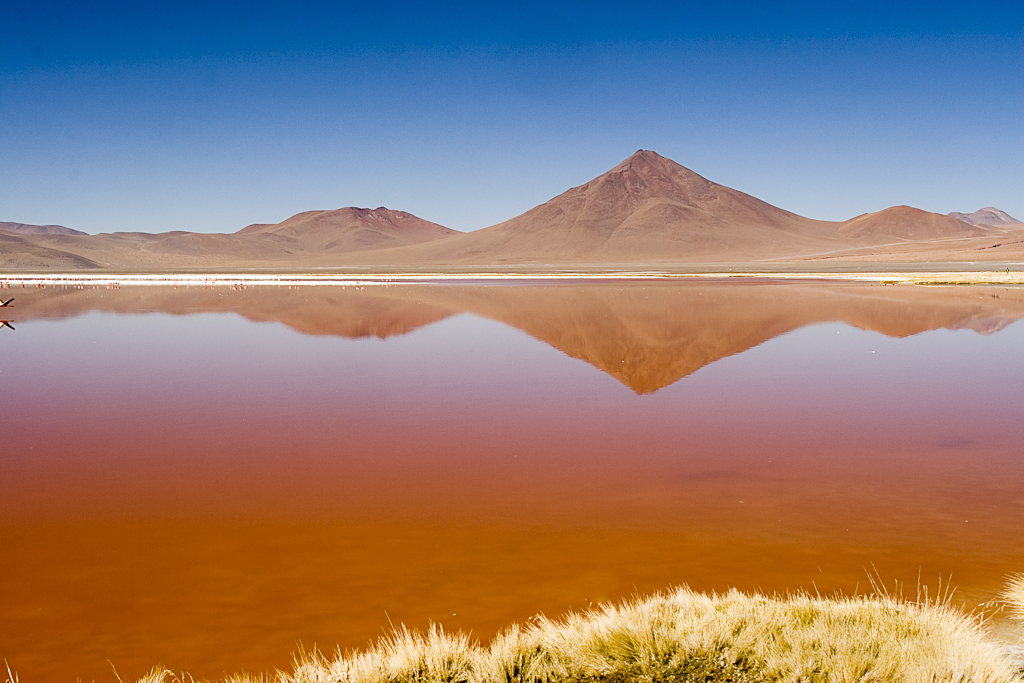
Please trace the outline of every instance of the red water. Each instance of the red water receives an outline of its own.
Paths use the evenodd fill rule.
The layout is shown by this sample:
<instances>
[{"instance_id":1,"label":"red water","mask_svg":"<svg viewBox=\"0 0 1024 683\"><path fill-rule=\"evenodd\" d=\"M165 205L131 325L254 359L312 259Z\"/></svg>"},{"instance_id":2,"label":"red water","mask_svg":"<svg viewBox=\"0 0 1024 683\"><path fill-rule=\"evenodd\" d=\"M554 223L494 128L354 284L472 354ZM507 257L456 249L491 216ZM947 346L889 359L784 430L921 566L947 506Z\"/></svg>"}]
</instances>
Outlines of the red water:
<instances>
[{"instance_id":1,"label":"red water","mask_svg":"<svg viewBox=\"0 0 1024 683\"><path fill-rule=\"evenodd\" d=\"M287 666L298 642L323 649L362 647L396 623L422 628L432 621L485 638L512 622L685 583L699 589L865 590L872 565L884 580L935 585L951 578L970 605L993 598L1008 572L1024 570L1023 322L989 335L941 329L900 340L834 323L804 327L713 363L654 393L640 395L592 366L505 325L455 311L455 316L386 340L302 335L281 324L257 324L226 313L187 316L86 314L57 321L30 319L0 332L0 434L0 653L24 681L114 680L110 662L129 680L159 663L206 677Z\"/></svg>"}]
</instances>

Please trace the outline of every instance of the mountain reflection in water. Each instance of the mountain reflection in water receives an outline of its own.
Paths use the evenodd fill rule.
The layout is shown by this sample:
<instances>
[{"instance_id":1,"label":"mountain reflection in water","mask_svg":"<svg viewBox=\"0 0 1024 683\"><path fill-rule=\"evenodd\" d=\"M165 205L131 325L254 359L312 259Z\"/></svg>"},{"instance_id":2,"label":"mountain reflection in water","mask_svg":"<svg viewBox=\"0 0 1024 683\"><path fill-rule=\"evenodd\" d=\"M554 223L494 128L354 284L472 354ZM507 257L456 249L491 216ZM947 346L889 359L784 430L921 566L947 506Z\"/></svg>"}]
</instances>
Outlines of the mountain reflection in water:
<instances>
[{"instance_id":1,"label":"mountain reflection in water","mask_svg":"<svg viewBox=\"0 0 1024 683\"><path fill-rule=\"evenodd\" d=\"M122 291L53 288L31 293L21 311L22 319L64 318L95 310L122 314L160 312L177 315L232 312L258 322L280 322L304 334L386 338L401 335L459 313L470 313L515 327L575 358L586 361L641 394L657 391L709 364L805 326L826 322L839 322L892 337L904 337L935 329L970 329L989 335L1024 316L1024 292L999 288L937 288L851 284L755 283L703 284L624 284L519 286L464 286L418 285L283 288L255 287L244 289L139 287Z\"/></svg>"},{"instance_id":2,"label":"mountain reflection in water","mask_svg":"<svg viewBox=\"0 0 1024 683\"><path fill-rule=\"evenodd\" d=\"M1020 456L1024 371L1021 349L1024 290L989 287L931 287L755 282L751 283L338 287L43 289L18 292L16 329L0 337L2 447L0 463L0 654L24 680L113 680L107 659L129 680L158 662L206 677L287 666L295 645L362 647L392 622L423 628L432 620L486 639L508 623L685 582L700 590L863 590L872 564L886 581L951 580L972 605L994 598L1008 572L1024 570L1024 460Z\"/></svg>"}]
</instances>

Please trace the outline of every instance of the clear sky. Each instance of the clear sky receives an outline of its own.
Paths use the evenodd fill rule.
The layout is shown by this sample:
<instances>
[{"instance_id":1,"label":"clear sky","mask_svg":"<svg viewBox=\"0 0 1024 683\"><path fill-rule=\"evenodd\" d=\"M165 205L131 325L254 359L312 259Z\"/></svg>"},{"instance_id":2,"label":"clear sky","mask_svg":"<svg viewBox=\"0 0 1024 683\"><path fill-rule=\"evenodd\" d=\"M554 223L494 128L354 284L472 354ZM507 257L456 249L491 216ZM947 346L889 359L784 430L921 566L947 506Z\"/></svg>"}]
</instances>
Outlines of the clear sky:
<instances>
[{"instance_id":1,"label":"clear sky","mask_svg":"<svg viewBox=\"0 0 1024 683\"><path fill-rule=\"evenodd\" d=\"M0 220L60 224L90 232L122 230L232 232L252 222L278 222L299 211L354 206L399 208L459 230L472 230L508 219L604 172L640 148L654 150L709 178L805 216L836 221L901 203L943 213L995 205L1024 220L1024 3L859 1L839 2L571 2L525 0L501 6L478 2L245 2L94 3L2 0L0 12Z\"/></svg>"}]
</instances>

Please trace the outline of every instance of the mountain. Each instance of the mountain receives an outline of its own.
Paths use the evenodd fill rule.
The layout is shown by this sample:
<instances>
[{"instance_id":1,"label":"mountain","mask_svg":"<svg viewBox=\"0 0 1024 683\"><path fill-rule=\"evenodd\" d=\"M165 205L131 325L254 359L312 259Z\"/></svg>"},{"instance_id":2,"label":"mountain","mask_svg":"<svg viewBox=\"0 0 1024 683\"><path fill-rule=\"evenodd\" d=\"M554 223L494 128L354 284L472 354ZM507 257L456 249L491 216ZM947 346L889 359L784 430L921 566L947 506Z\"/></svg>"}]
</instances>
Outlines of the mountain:
<instances>
[{"instance_id":1,"label":"mountain","mask_svg":"<svg viewBox=\"0 0 1024 683\"><path fill-rule=\"evenodd\" d=\"M852 237L884 236L907 241L979 237L988 233L984 229L953 217L927 212L908 206L896 206L878 212L865 214L854 218L842 224L838 229L841 234Z\"/></svg>"},{"instance_id":2,"label":"mountain","mask_svg":"<svg viewBox=\"0 0 1024 683\"><path fill-rule=\"evenodd\" d=\"M340 263L453 268L528 266L534 267L687 264L719 264L815 260L869 259L875 253L887 260L933 260L937 244L947 249L942 260L976 260L983 245L972 242L990 236L988 228L906 206L893 207L843 222L826 222L803 217L712 181L652 151L640 150L611 170L505 222L470 233L456 235L442 241L386 251L352 254ZM1011 256L1004 250L998 257Z\"/></svg>"},{"instance_id":3,"label":"mountain","mask_svg":"<svg viewBox=\"0 0 1024 683\"><path fill-rule=\"evenodd\" d=\"M349 207L333 211L315 211L298 214L279 224L255 224L231 234L173 231L164 233L122 232L89 235L78 231L22 234L20 243L8 242L0 249L0 268L97 268L157 270L172 268L208 268L301 267L334 254L393 246L413 245L459 233L408 213L385 208L367 209Z\"/></svg>"},{"instance_id":4,"label":"mountain","mask_svg":"<svg viewBox=\"0 0 1024 683\"><path fill-rule=\"evenodd\" d=\"M996 227L1006 226L1010 225L1019 226L1022 222L1010 216L1005 212L994 207L986 207L969 214L954 212L946 215L972 225L986 225Z\"/></svg>"},{"instance_id":5,"label":"mountain","mask_svg":"<svg viewBox=\"0 0 1024 683\"><path fill-rule=\"evenodd\" d=\"M314 253L343 253L418 244L440 239L461 233L405 212L379 207L375 209L348 207L330 211L311 211L298 214L278 224L254 224L240 230L237 235L270 235L286 239L303 251Z\"/></svg>"},{"instance_id":6,"label":"mountain","mask_svg":"<svg viewBox=\"0 0 1024 683\"><path fill-rule=\"evenodd\" d=\"M0 222L0 231L5 232L23 235L86 235L87 233L58 225L37 225L9 222Z\"/></svg>"},{"instance_id":7,"label":"mountain","mask_svg":"<svg viewBox=\"0 0 1024 683\"><path fill-rule=\"evenodd\" d=\"M23 242L7 242L0 252L0 268L89 267L148 270L191 268L230 270L250 268L395 271L416 270L432 272L519 269L534 271L574 269L713 268L753 264L768 270L780 267L816 268L858 262L1006 262L1024 259L1024 223L978 224L905 206L892 207L842 222L821 221L803 217L714 182L652 151L640 150L609 171L503 223L463 234L398 210L348 207L331 211L306 211L277 224L255 224L231 234L208 234L179 231L166 233L54 234L18 234ZM994 209L982 209L978 220L1014 220Z\"/></svg>"},{"instance_id":8,"label":"mountain","mask_svg":"<svg viewBox=\"0 0 1024 683\"><path fill-rule=\"evenodd\" d=\"M37 244L24 237L0 231L0 266L17 270L60 269L65 270L94 269L101 268L100 264L78 254Z\"/></svg>"},{"instance_id":9,"label":"mountain","mask_svg":"<svg viewBox=\"0 0 1024 683\"><path fill-rule=\"evenodd\" d=\"M796 215L738 191L719 185L652 151L640 150L610 171L506 222L418 248L392 252L397 262L428 263L603 263L691 259L707 256L746 259L762 256L810 252L828 248L832 224Z\"/></svg>"}]
</instances>

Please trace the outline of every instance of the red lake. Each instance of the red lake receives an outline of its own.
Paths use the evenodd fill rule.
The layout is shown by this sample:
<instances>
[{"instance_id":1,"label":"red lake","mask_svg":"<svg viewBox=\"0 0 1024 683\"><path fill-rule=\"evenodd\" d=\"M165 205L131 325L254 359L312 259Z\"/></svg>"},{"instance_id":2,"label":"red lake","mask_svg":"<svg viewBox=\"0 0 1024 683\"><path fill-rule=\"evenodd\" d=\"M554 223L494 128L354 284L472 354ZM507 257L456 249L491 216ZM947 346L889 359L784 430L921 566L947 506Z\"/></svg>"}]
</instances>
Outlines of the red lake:
<instances>
[{"instance_id":1,"label":"red lake","mask_svg":"<svg viewBox=\"0 0 1024 683\"><path fill-rule=\"evenodd\" d=\"M202 677L288 668L298 645L328 651L363 647L398 624L424 629L432 622L485 640L513 622L685 584L700 590L868 592L870 575L913 596L920 580L933 593L950 583L969 608L995 599L1008 574L1024 569L1024 289L711 281L537 285L439 285L211 288L9 289L11 328L0 329L0 653L23 681L115 680L139 677L158 663Z\"/></svg>"}]
</instances>

